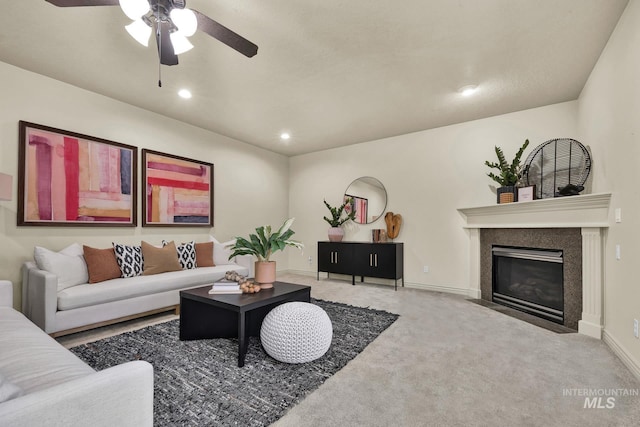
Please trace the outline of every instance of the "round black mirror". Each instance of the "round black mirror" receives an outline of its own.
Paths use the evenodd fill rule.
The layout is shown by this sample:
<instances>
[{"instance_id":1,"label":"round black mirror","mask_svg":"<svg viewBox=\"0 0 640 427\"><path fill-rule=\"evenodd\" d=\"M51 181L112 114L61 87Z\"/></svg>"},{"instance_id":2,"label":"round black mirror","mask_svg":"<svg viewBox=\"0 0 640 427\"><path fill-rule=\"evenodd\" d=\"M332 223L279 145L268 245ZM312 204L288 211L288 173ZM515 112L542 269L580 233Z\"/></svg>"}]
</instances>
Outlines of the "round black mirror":
<instances>
[{"instance_id":1,"label":"round black mirror","mask_svg":"<svg viewBox=\"0 0 640 427\"><path fill-rule=\"evenodd\" d=\"M354 222L361 224L368 224L373 222L382 216L386 208L387 198L387 193L385 188L381 182L377 179L372 177L360 177L353 181L346 190L344 196L344 200L350 199L351 203L345 209L349 214L352 210L356 212Z\"/></svg>"}]
</instances>

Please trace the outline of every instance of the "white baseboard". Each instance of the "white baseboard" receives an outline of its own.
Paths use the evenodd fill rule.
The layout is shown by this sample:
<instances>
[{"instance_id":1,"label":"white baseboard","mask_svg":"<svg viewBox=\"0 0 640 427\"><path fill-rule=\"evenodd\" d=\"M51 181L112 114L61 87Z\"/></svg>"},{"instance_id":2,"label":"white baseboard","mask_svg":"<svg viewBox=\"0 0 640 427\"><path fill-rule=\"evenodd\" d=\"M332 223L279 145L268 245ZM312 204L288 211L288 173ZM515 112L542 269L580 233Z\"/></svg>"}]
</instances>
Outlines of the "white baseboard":
<instances>
[{"instance_id":1,"label":"white baseboard","mask_svg":"<svg viewBox=\"0 0 640 427\"><path fill-rule=\"evenodd\" d=\"M405 281L405 287L408 288L432 291L450 293L460 295L469 296L469 289L464 289L446 286L432 285L408 282ZM297 274L309 277L316 277L318 272L312 271L294 270L290 269L288 270L284 270L278 273L286 273ZM395 281L383 279L367 278L367 280L377 284L393 285ZM351 281L351 276L345 275L335 274L331 273L331 279ZM321 272L321 275L320 279L326 279L326 272ZM398 288L402 287L400 281L398 281ZM360 281L356 281L357 284Z\"/></svg>"},{"instance_id":2,"label":"white baseboard","mask_svg":"<svg viewBox=\"0 0 640 427\"><path fill-rule=\"evenodd\" d=\"M316 272L312 271L298 270L288 269L286 270L278 271L278 273L283 273L283 274L287 273L301 275L311 277L316 277Z\"/></svg>"},{"instance_id":3,"label":"white baseboard","mask_svg":"<svg viewBox=\"0 0 640 427\"><path fill-rule=\"evenodd\" d=\"M458 288L446 286L434 285L415 283L405 282L405 287L424 290L431 291L449 293L459 295L468 296L468 289Z\"/></svg>"},{"instance_id":4,"label":"white baseboard","mask_svg":"<svg viewBox=\"0 0 640 427\"><path fill-rule=\"evenodd\" d=\"M602 338L603 340L619 358L628 369L633 373L636 378L640 380L640 363L620 345L620 343L605 329L602 334Z\"/></svg>"}]
</instances>

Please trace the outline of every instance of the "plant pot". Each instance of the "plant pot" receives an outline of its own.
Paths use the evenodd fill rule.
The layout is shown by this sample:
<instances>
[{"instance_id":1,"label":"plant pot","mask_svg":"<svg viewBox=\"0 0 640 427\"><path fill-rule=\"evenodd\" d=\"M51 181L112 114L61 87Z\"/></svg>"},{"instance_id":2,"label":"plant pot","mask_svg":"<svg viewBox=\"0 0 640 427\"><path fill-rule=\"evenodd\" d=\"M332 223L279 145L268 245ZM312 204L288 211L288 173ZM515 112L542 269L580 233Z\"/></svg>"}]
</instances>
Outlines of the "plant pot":
<instances>
[{"instance_id":1,"label":"plant pot","mask_svg":"<svg viewBox=\"0 0 640 427\"><path fill-rule=\"evenodd\" d=\"M500 204L515 202L517 201L517 186L505 186L497 188L497 203Z\"/></svg>"},{"instance_id":2,"label":"plant pot","mask_svg":"<svg viewBox=\"0 0 640 427\"><path fill-rule=\"evenodd\" d=\"M331 242L341 242L344 236L344 230L340 227L333 227L328 229L328 237Z\"/></svg>"},{"instance_id":3,"label":"plant pot","mask_svg":"<svg viewBox=\"0 0 640 427\"><path fill-rule=\"evenodd\" d=\"M261 289L266 289L273 288L273 283L275 282L276 274L276 261L256 261L254 266L255 268L255 281L260 285Z\"/></svg>"}]
</instances>

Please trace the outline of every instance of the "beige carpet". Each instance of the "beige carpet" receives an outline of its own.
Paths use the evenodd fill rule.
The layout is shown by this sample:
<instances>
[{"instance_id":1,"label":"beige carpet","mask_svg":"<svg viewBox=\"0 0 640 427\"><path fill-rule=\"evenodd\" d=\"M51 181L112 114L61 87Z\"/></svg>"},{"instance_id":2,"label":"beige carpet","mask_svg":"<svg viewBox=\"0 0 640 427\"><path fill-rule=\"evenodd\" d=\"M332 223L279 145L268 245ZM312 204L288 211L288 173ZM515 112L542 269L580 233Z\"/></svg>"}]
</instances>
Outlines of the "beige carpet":
<instances>
[{"instance_id":1,"label":"beige carpet","mask_svg":"<svg viewBox=\"0 0 640 427\"><path fill-rule=\"evenodd\" d=\"M601 408L585 408L585 396L565 396L569 393L624 391L636 394L640 391L640 384L603 342L577 334L556 334L473 303L460 296L404 288L394 292L392 287L369 284L351 286L350 282L287 274L279 274L279 280L311 285L314 298L385 310L402 316L345 367L273 425L277 427L322 426L634 426L640 425L640 396L619 396L614 398L613 407L607 408L607 396L602 397ZM134 324L60 338L64 345L75 345L138 325Z\"/></svg>"}]
</instances>

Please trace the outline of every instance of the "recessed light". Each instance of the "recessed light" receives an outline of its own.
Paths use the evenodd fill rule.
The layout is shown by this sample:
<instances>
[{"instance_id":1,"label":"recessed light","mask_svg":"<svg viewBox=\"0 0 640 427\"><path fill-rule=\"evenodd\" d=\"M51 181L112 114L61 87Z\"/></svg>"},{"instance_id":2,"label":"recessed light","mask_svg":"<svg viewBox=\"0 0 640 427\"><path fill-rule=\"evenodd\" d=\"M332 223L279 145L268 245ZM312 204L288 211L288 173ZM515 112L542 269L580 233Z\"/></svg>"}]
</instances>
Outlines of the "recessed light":
<instances>
[{"instance_id":1,"label":"recessed light","mask_svg":"<svg viewBox=\"0 0 640 427\"><path fill-rule=\"evenodd\" d=\"M189 99L192 98L192 93L187 89L180 89L178 93L179 96L185 99Z\"/></svg>"},{"instance_id":2,"label":"recessed light","mask_svg":"<svg viewBox=\"0 0 640 427\"><path fill-rule=\"evenodd\" d=\"M460 91L461 95L467 97L473 95L478 89L478 87L474 85L469 85L462 87L458 90Z\"/></svg>"},{"instance_id":3,"label":"recessed light","mask_svg":"<svg viewBox=\"0 0 640 427\"><path fill-rule=\"evenodd\" d=\"M282 134L281 132L280 138L283 140L289 140L291 137L292 136L288 133L287 132L283 132Z\"/></svg>"}]
</instances>

